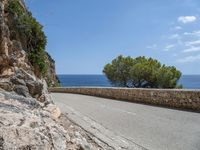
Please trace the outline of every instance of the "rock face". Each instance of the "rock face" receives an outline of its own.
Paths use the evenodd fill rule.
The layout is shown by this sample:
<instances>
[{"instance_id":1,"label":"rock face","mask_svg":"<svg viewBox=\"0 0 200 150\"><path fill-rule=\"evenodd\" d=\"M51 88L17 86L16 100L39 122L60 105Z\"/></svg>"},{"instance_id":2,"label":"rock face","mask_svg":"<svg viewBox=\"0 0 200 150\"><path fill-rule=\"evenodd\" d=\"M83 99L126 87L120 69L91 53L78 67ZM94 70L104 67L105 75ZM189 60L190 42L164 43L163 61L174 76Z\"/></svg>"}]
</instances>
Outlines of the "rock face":
<instances>
[{"instance_id":1,"label":"rock face","mask_svg":"<svg viewBox=\"0 0 200 150\"><path fill-rule=\"evenodd\" d=\"M46 60L48 61L46 61L48 68L45 78L46 81L49 87L53 87L61 85L60 84L60 82L55 72L55 62L51 56L47 53L46 54Z\"/></svg>"},{"instance_id":2,"label":"rock face","mask_svg":"<svg viewBox=\"0 0 200 150\"><path fill-rule=\"evenodd\" d=\"M27 98L4 91L0 91L0 150L82 150L86 149L98 150L104 149L93 141L90 138L83 130L74 125L66 118L58 118L60 115L60 111L56 106L51 104L47 107L43 108L43 104L37 101L33 98ZM112 148L106 147L107 150Z\"/></svg>"},{"instance_id":3,"label":"rock face","mask_svg":"<svg viewBox=\"0 0 200 150\"><path fill-rule=\"evenodd\" d=\"M15 25L14 18L9 13L8 8L8 4L9 0L1 0L0 3L0 87L8 91L13 91L20 95L27 97L33 97L39 99L37 100L45 101L45 93L43 93L43 84L46 80L50 86L54 86L58 84L58 81L55 72L55 63L48 53L45 54L46 56L47 71L46 75L42 77L37 74L38 70L32 66L31 61L28 57L28 51L27 47L28 43L22 35L18 34L19 31L15 31L11 30ZM25 12L26 8L22 0L18 0ZM17 36L16 38L12 38L14 31Z\"/></svg>"}]
</instances>

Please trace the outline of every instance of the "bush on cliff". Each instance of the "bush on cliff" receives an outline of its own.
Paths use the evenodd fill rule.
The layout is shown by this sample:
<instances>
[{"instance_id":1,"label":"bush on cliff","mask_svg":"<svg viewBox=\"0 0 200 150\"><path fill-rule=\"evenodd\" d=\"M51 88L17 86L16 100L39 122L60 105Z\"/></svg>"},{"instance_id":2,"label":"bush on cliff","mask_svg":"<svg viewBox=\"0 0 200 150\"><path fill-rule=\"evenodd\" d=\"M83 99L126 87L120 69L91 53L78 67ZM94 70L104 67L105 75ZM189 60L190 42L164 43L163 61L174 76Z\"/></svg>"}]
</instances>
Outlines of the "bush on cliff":
<instances>
[{"instance_id":1,"label":"bush on cliff","mask_svg":"<svg viewBox=\"0 0 200 150\"><path fill-rule=\"evenodd\" d=\"M105 66L103 71L109 80L114 86L127 87L148 88L181 88L177 84L178 81L181 76L181 72L176 69L175 67L162 65L158 60L150 58L140 57L134 58L128 57L124 57L120 55L116 58L110 63L106 65Z\"/></svg>"},{"instance_id":2,"label":"bush on cliff","mask_svg":"<svg viewBox=\"0 0 200 150\"><path fill-rule=\"evenodd\" d=\"M43 27L37 22L35 18L33 18L31 12L29 12L25 11L23 7L21 5L18 0L9 0L8 7L8 11L9 15L11 15L14 21L14 23L13 21L14 26L11 26L11 33L15 33L12 35L12 38L16 38L17 39L16 35L17 36L16 32L18 33L20 37L24 37L26 40L27 47L28 53L28 57L30 62L36 70L38 70L44 75L46 71L45 54L45 48L47 41L46 37L43 31L42 30Z\"/></svg>"}]
</instances>

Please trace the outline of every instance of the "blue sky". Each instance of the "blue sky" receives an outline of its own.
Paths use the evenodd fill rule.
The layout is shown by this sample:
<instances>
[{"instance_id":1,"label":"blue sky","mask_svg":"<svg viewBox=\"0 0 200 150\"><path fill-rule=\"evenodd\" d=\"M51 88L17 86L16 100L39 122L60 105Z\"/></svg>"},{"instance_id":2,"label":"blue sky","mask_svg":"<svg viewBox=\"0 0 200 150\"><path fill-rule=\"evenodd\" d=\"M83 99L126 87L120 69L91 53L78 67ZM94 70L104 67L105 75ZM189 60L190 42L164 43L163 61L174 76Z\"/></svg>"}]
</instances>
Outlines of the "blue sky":
<instances>
[{"instance_id":1,"label":"blue sky","mask_svg":"<svg viewBox=\"0 0 200 150\"><path fill-rule=\"evenodd\" d=\"M109 62L120 54L134 57L141 56L152 57L167 65L171 65L175 66L185 74L200 74L200 69L197 67L200 66L200 0L26 0L27 5L33 14L44 27L48 40L47 50L56 61L56 69L58 74L101 74L104 65Z\"/></svg>"}]
</instances>

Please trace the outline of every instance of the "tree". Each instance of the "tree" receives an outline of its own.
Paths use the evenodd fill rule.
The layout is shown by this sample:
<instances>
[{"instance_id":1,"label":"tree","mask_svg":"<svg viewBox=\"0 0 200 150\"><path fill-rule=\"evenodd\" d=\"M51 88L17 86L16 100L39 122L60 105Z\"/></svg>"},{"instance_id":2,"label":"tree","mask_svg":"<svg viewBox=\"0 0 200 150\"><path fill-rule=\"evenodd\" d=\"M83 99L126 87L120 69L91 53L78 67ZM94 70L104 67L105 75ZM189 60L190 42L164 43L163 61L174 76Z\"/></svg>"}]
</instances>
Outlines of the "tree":
<instances>
[{"instance_id":1,"label":"tree","mask_svg":"<svg viewBox=\"0 0 200 150\"><path fill-rule=\"evenodd\" d=\"M116 86L129 87L130 81L130 68L133 64L133 59L130 57L124 57L120 55L120 56L117 57L117 58L112 61L112 64L108 64L105 66L103 71L106 75L109 80L110 80L111 84L115 85Z\"/></svg>"},{"instance_id":2,"label":"tree","mask_svg":"<svg viewBox=\"0 0 200 150\"><path fill-rule=\"evenodd\" d=\"M156 79L157 73L161 65L157 60L151 58L147 59L144 57L138 57L134 59L134 64L135 65L131 66L130 75L131 78L133 83L133 87L157 87L157 77Z\"/></svg>"},{"instance_id":3,"label":"tree","mask_svg":"<svg viewBox=\"0 0 200 150\"><path fill-rule=\"evenodd\" d=\"M177 85L177 82L181 76L181 72L176 70L176 68L172 66L173 67L168 67L164 65L160 68L157 78L158 78L158 83L160 84L158 84L160 88L179 88L183 87L181 85Z\"/></svg>"},{"instance_id":4,"label":"tree","mask_svg":"<svg viewBox=\"0 0 200 150\"><path fill-rule=\"evenodd\" d=\"M128 57L124 57L120 55L110 63L106 65L105 66L103 71L104 73L112 84L112 85L116 86L125 87L149 88L181 88L177 84L178 81L181 76L181 72L176 69L175 67L162 65L161 64L158 60L150 58L140 57L134 58Z\"/></svg>"}]
</instances>

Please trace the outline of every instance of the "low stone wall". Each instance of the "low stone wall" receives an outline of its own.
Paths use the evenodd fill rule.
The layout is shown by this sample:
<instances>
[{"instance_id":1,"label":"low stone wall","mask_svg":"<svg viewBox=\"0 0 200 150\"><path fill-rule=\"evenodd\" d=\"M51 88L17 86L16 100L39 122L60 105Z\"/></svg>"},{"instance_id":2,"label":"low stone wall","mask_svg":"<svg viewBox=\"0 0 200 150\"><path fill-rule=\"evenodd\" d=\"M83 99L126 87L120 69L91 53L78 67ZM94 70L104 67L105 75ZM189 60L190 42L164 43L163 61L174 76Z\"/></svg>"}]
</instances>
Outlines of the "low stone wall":
<instances>
[{"instance_id":1,"label":"low stone wall","mask_svg":"<svg viewBox=\"0 0 200 150\"><path fill-rule=\"evenodd\" d=\"M81 94L86 95L95 96L114 99L121 100L126 100L126 101L142 103L156 105L169 107L174 108L187 109L191 110L198 111L200 112L200 90L195 90L165 89L146 89L126 88L102 88L90 87L74 88L68 87L70 88L50 88L49 90L50 92L67 93Z\"/></svg>"}]
</instances>

